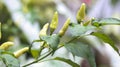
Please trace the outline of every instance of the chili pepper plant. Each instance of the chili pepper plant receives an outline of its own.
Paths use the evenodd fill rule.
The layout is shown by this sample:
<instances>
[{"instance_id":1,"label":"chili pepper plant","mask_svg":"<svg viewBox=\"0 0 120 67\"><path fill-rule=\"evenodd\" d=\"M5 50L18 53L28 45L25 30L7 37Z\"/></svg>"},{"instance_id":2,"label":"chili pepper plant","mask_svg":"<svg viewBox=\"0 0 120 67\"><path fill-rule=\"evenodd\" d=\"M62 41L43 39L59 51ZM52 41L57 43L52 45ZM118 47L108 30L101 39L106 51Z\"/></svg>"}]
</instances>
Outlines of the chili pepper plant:
<instances>
[{"instance_id":1,"label":"chili pepper plant","mask_svg":"<svg viewBox=\"0 0 120 67\"><path fill-rule=\"evenodd\" d=\"M92 50L92 46L86 41L81 41L82 39L83 38L87 36L94 36L104 43L108 43L120 56L119 50L116 46L114 42L108 35L104 33L102 27L106 25L120 25L120 19L112 18L103 18L99 19L95 18L86 19L86 5L83 3L78 11L76 16L77 22L75 23L71 22L71 20L69 17L66 21L63 26L58 33L53 33L56 29L58 25L58 13L57 11L55 12L52 20L51 23L46 23L40 31L39 35L39 39L35 40L27 47L25 47L17 51L13 52L13 53L8 51L9 47L14 46L14 43L9 41L2 44L1 43L0 50L0 61L2 61L6 66L7 67L20 67L20 62L18 58L22 55L27 52L31 54L34 59L35 60L31 62L22 66L22 67L26 67L35 63L48 61L55 60L64 62L72 66L73 67L80 67L80 64L79 64L74 61L70 59L68 59L61 57L52 57L48 59L45 59L49 56L54 56L54 53L59 49L63 47L65 47L68 52L70 52L73 56L83 57L81 58L87 59L90 65L90 67L96 67L96 65L94 53ZM68 41L64 42L60 39L66 34L67 35L66 30L67 31L69 31L69 35L67 36L72 36L71 37ZM41 43L39 44L40 48L38 49L33 49L34 43L36 43L37 42ZM47 51L43 53L43 50L47 48L48 49ZM2 33L0 33L0 38L2 37ZM1 24L0 24L1 27L3 25Z\"/></svg>"}]
</instances>

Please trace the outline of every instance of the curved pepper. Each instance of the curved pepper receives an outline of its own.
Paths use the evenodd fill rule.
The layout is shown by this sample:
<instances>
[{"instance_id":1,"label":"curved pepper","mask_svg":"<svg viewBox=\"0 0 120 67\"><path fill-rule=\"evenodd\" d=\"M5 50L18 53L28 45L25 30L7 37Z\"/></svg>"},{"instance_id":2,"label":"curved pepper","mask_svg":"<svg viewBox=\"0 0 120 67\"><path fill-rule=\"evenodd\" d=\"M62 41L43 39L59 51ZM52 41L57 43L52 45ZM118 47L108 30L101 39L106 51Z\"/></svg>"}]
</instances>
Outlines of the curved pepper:
<instances>
[{"instance_id":1,"label":"curved pepper","mask_svg":"<svg viewBox=\"0 0 120 67\"><path fill-rule=\"evenodd\" d=\"M14 43L12 42L6 42L2 44L1 43L0 49L4 49L5 50L9 48L9 47L14 45Z\"/></svg>"},{"instance_id":2,"label":"curved pepper","mask_svg":"<svg viewBox=\"0 0 120 67\"><path fill-rule=\"evenodd\" d=\"M20 57L20 56L29 50L29 47L25 47L13 53L16 58Z\"/></svg>"}]
</instances>

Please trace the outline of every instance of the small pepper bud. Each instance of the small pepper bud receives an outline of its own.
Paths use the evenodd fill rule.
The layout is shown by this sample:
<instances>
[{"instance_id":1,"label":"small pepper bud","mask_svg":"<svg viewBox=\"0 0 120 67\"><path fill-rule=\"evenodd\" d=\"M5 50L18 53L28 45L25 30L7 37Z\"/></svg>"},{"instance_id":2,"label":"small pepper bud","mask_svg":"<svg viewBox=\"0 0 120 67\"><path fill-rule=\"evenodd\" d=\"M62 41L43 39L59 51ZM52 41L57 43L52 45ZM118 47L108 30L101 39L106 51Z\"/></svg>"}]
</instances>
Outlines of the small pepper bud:
<instances>
[{"instance_id":1,"label":"small pepper bud","mask_svg":"<svg viewBox=\"0 0 120 67\"><path fill-rule=\"evenodd\" d=\"M55 12L50 25L50 34L52 34L57 27L58 25L58 14L59 13Z\"/></svg>"},{"instance_id":2,"label":"small pepper bud","mask_svg":"<svg viewBox=\"0 0 120 67\"><path fill-rule=\"evenodd\" d=\"M25 47L13 53L16 58L20 57L20 56L29 50L29 47Z\"/></svg>"},{"instance_id":3,"label":"small pepper bud","mask_svg":"<svg viewBox=\"0 0 120 67\"><path fill-rule=\"evenodd\" d=\"M85 17L86 13L85 12L86 7L85 3L82 3L82 4L79 10L78 10L76 18L77 18L78 23L82 23L80 22L83 21Z\"/></svg>"},{"instance_id":4,"label":"small pepper bud","mask_svg":"<svg viewBox=\"0 0 120 67\"><path fill-rule=\"evenodd\" d=\"M86 26L90 24L91 20L88 20L86 23L85 21L83 25Z\"/></svg>"},{"instance_id":5,"label":"small pepper bud","mask_svg":"<svg viewBox=\"0 0 120 67\"><path fill-rule=\"evenodd\" d=\"M47 31L49 24L50 23L46 23L41 30L39 34L39 36L46 36L47 35Z\"/></svg>"},{"instance_id":6,"label":"small pepper bud","mask_svg":"<svg viewBox=\"0 0 120 67\"><path fill-rule=\"evenodd\" d=\"M70 22L70 18L68 18L64 24L62 28L59 32L59 36L62 37L65 33L68 28Z\"/></svg>"},{"instance_id":7,"label":"small pepper bud","mask_svg":"<svg viewBox=\"0 0 120 67\"><path fill-rule=\"evenodd\" d=\"M1 43L0 49L4 49L5 50L9 48L9 47L14 45L14 43L12 42L6 42L2 44Z\"/></svg>"},{"instance_id":8,"label":"small pepper bud","mask_svg":"<svg viewBox=\"0 0 120 67\"><path fill-rule=\"evenodd\" d=\"M91 19L86 22L83 23L84 26L86 26L92 23L95 19L93 16Z\"/></svg>"}]
</instances>

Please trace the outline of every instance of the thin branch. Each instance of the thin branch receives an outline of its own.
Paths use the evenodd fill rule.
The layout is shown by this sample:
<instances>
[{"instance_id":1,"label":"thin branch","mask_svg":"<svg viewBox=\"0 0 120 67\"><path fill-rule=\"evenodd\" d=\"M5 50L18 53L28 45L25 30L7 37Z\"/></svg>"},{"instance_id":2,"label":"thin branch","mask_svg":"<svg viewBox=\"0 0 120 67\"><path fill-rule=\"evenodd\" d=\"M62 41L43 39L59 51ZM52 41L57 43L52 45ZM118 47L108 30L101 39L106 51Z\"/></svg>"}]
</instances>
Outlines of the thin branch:
<instances>
[{"instance_id":1,"label":"thin branch","mask_svg":"<svg viewBox=\"0 0 120 67\"><path fill-rule=\"evenodd\" d=\"M31 65L40 61L48 56L53 52L51 50L49 53L41 58L30 63L22 66L23 67L25 67Z\"/></svg>"}]
</instances>

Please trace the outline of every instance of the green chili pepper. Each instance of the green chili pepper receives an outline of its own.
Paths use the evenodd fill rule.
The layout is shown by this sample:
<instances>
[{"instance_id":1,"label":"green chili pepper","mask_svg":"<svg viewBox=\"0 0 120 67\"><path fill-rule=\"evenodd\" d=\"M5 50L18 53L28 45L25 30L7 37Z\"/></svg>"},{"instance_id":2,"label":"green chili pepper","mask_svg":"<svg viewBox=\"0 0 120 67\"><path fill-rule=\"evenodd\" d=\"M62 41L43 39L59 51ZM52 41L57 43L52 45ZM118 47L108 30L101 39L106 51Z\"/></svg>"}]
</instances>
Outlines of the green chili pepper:
<instances>
[{"instance_id":1,"label":"green chili pepper","mask_svg":"<svg viewBox=\"0 0 120 67\"><path fill-rule=\"evenodd\" d=\"M58 25L58 14L59 13L55 12L50 25L50 34L52 34L57 27Z\"/></svg>"},{"instance_id":2,"label":"green chili pepper","mask_svg":"<svg viewBox=\"0 0 120 67\"><path fill-rule=\"evenodd\" d=\"M41 30L39 34L39 36L46 36L47 35L47 31L49 24L50 23L46 23Z\"/></svg>"},{"instance_id":3,"label":"green chili pepper","mask_svg":"<svg viewBox=\"0 0 120 67\"><path fill-rule=\"evenodd\" d=\"M59 32L59 36L62 37L65 33L68 28L68 27L70 23L70 18L68 18L64 24L62 28Z\"/></svg>"},{"instance_id":4,"label":"green chili pepper","mask_svg":"<svg viewBox=\"0 0 120 67\"><path fill-rule=\"evenodd\" d=\"M86 13L85 14L86 7L85 3L82 3L81 7L80 8L77 13L77 16L76 17L79 24L84 20Z\"/></svg>"},{"instance_id":5,"label":"green chili pepper","mask_svg":"<svg viewBox=\"0 0 120 67\"><path fill-rule=\"evenodd\" d=\"M4 49L5 50L9 48L9 47L14 45L14 43L12 42L6 42L2 44L1 43L0 49Z\"/></svg>"},{"instance_id":6,"label":"green chili pepper","mask_svg":"<svg viewBox=\"0 0 120 67\"><path fill-rule=\"evenodd\" d=\"M25 47L13 53L16 58L20 57L20 56L29 50L29 47Z\"/></svg>"}]
</instances>

